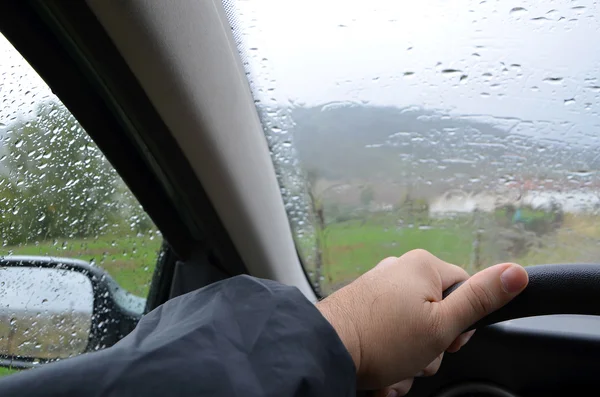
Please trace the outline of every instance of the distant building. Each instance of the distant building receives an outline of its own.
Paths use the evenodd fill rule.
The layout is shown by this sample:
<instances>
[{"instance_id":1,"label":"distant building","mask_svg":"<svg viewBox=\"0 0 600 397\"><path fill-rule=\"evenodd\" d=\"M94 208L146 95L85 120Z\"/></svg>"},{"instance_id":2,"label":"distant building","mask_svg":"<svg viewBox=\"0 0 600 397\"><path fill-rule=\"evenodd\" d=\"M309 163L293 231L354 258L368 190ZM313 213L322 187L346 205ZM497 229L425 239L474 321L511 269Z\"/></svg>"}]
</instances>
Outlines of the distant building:
<instances>
[{"instance_id":1,"label":"distant building","mask_svg":"<svg viewBox=\"0 0 600 397\"><path fill-rule=\"evenodd\" d=\"M489 193L485 192L481 193L468 192L456 189L448 191L436 198L432 199L429 205L430 216L443 216L454 213L470 213L476 210L487 212L491 212L501 205L512 202L510 195ZM514 194L514 199L518 198Z\"/></svg>"},{"instance_id":2,"label":"distant building","mask_svg":"<svg viewBox=\"0 0 600 397\"><path fill-rule=\"evenodd\" d=\"M517 207L526 206L543 209L549 209L556 205L567 213L585 213L594 212L600 209L600 193L593 190L562 191L552 190L530 190L526 191L514 190L508 192L486 193L475 193L458 190L452 190L432 199L429 207L431 216L446 216L453 213L470 213L476 210L487 212L491 212L502 205L511 204Z\"/></svg>"}]
</instances>

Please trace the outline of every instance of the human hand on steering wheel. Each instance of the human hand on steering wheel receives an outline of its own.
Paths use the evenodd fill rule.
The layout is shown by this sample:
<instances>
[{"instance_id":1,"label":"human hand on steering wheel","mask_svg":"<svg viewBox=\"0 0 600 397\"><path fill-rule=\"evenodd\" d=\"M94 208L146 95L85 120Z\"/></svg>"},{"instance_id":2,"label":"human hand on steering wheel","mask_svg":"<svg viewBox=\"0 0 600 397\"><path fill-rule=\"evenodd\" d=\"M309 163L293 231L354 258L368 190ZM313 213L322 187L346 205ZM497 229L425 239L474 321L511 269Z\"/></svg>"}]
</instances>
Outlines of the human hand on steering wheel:
<instances>
[{"instance_id":1,"label":"human hand on steering wheel","mask_svg":"<svg viewBox=\"0 0 600 397\"><path fill-rule=\"evenodd\" d=\"M506 304L524 290L528 282L527 272L519 265L505 263L488 268L470 277L464 269L445 262L424 250L414 250L399 258L393 257L385 259L374 268L316 305L335 329L354 360L357 372L357 385L359 389L378 390L376 395L389 396L404 395L409 391L415 376L429 376L435 374L440 366L444 352L457 352L469 339L474 331L463 333L472 324ZM453 284L465 282L449 296L443 299L443 292Z\"/></svg>"}]
</instances>

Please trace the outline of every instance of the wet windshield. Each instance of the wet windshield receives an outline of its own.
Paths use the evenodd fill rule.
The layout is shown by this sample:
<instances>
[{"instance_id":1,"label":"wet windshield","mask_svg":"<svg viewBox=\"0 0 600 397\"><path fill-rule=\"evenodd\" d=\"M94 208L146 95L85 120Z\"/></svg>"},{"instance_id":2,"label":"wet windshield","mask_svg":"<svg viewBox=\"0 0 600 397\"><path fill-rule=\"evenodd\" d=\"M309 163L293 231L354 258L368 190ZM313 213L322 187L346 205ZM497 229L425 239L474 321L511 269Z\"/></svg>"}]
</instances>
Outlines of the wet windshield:
<instances>
[{"instance_id":1,"label":"wet windshield","mask_svg":"<svg viewBox=\"0 0 600 397\"><path fill-rule=\"evenodd\" d=\"M597 5L592 1L453 1L433 0L417 2L321 0L317 1L231 0L225 5L272 152L299 251L316 288L327 294L368 270L384 256L398 256L414 248L423 248L472 272L502 261L515 261L525 265L562 262L598 262L600 255L600 170L599 139L600 51L595 43L600 39Z\"/></svg>"}]
</instances>

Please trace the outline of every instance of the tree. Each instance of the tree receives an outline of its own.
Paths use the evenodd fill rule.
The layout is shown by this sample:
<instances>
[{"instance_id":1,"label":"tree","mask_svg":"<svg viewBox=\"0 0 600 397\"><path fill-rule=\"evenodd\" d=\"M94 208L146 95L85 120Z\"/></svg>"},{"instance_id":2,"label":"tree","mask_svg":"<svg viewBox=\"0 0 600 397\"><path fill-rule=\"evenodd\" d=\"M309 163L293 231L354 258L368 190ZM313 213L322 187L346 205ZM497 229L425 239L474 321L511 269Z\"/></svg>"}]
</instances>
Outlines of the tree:
<instances>
[{"instance_id":1,"label":"tree","mask_svg":"<svg viewBox=\"0 0 600 397\"><path fill-rule=\"evenodd\" d=\"M43 239L96 235L107 227L109 214L115 211L118 204L113 200L116 190L117 175L100 151L66 108L54 101L39 105L32 120L18 120L8 127L8 133L4 138L4 155L0 164L0 201L3 209L0 221L0 232L5 244L14 244Z\"/></svg>"},{"instance_id":2,"label":"tree","mask_svg":"<svg viewBox=\"0 0 600 397\"><path fill-rule=\"evenodd\" d=\"M314 218L315 240L316 249L315 256L315 271L314 284L316 292L322 296L323 294L323 289L322 282L324 270L324 252L326 248L325 243L325 226L325 218L323 205L316 188L319 177L315 169L306 171L306 188L308 196L311 214Z\"/></svg>"},{"instance_id":3,"label":"tree","mask_svg":"<svg viewBox=\"0 0 600 397\"><path fill-rule=\"evenodd\" d=\"M360 196L360 200L364 207L370 205L374 198L374 190L372 186L370 185L366 185L361 191Z\"/></svg>"}]
</instances>

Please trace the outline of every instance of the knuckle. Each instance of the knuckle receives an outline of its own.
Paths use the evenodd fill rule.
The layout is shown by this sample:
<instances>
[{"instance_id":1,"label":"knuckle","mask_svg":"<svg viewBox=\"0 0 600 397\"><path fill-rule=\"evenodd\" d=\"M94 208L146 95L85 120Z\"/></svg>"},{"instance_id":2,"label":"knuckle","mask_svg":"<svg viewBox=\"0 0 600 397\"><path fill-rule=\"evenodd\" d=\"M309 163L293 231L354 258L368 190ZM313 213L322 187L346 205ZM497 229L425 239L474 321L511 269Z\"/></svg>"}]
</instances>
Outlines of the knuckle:
<instances>
[{"instance_id":1,"label":"knuckle","mask_svg":"<svg viewBox=\"0 0 600 397\"><path fill-rule=\"evenodd\" d=\"M469 274L468 273L465 269L461 267L456 265L451 265L454 266L457 270L457 271L461 273L464 278L467 279L469 278Z\"/></svg>"},{"instance_id":2,"label":"knuckle","mask_svg":"<svg viewBox=\"0 0 600 397\"><path fill-rule=\"evenodd\" d=\"M393 257L389 256L391 257L387 257L380 261L375 267L375 268L379 268L398 265L399 262L398 257Z\"/></svg>"},{"instance_id":3,"label":"knuckle","mask_svg":"<svg viewBox=\"0 0 600 397\"><path fill-rule=\"evenodd\" d=\"M417 257L424 258L422 259L427 259L433 256L430 252L424 249L422 249L418 248L420 249L415 249L408 252L407 254Z\"/></svg>"},{"instance_id":4,"label":"knuckle","mask_svg":"<svg viewBox=\"0 0 600 397\"><path fill-rule=\"evenodd\" d=\"M468 300L474 312L482 315L492 311L494 307L494 300L492 294L480 285L476 283L466 283L469 289Z\"/></svg>"},{"instance_id":5,"label":"knuckle","mask_svg":"<svg viewBox=\"0 0 600 397\"><path fill-rule=\"evenodd\" d=\"M422 264L427 263L431 263L432 259L435 258L431 253L423 249L414 249L404 254L401 258L410 262Z\"/></svg>"}]
</instances>

